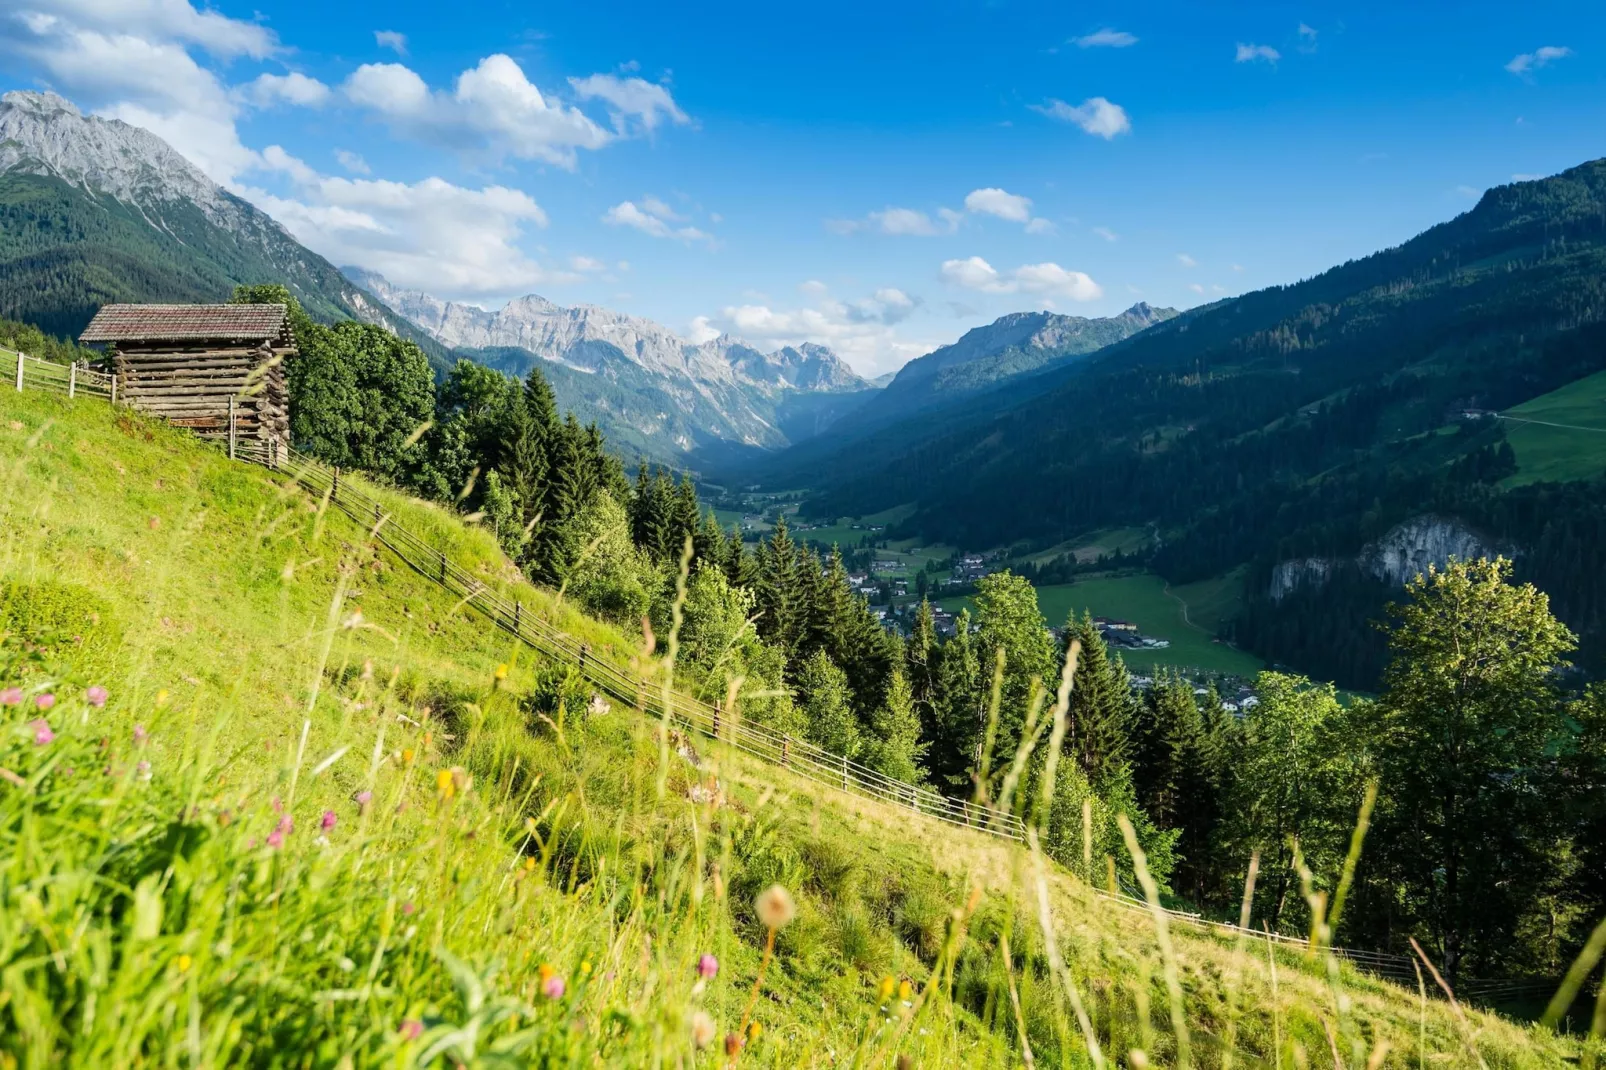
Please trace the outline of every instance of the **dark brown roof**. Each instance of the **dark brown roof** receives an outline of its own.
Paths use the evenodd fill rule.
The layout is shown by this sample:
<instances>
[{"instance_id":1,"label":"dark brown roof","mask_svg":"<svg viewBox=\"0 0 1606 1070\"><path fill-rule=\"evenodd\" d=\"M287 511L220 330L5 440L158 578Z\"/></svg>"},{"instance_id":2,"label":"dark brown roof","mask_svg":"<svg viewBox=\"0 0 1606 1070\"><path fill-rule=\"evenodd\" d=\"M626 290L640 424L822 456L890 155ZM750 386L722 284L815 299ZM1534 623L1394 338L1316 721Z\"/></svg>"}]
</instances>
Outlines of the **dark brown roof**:
<instances>
[{"instance_id":1,"label":"dark brown roof","mask_svg":"<svg viewBox=\"0 0 1606 1070\"><path fill-rule=\"evenodd\" d=\"M234 340L259 342L265 340L289 344L291 340L286 306L279 304L153 305L113 304L102 307L80 337L81 342Z\"/></svg>"}]
</instances>

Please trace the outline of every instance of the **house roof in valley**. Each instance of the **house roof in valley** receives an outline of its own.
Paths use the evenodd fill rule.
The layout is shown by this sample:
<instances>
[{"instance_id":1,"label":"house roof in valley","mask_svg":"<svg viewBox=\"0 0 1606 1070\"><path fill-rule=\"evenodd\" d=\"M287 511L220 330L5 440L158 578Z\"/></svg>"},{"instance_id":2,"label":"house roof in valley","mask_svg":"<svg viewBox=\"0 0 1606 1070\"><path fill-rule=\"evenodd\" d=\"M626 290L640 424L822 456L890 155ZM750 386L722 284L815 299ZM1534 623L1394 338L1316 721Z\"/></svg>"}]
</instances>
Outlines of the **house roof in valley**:
<instances>
[{"instance_id":1,"label":"house roof in valley","mask_svg":"<svg viewBox=\"0 0 1606 1070\"><path fill-rule=\"evenodd\" d=\"M258 342L269 340L278 345L292 345L292 339L286 306L281 304L218 304L214 305L110 304L101 308L79 338L82 343L171 341L176 342L218 340Z\"/></svg>"}]
</instances>

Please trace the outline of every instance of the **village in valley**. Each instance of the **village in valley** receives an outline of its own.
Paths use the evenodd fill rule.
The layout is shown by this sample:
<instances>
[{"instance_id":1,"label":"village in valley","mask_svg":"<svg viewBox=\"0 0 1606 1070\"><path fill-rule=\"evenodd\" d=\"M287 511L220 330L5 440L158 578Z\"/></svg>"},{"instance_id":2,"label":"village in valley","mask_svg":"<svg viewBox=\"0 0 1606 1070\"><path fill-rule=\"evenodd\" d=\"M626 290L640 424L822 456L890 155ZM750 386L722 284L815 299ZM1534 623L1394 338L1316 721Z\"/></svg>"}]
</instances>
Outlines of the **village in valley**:
<instances>
[{"instance_id":1,"label":"village in valley","mask_svg":"<svg viewBox=\"0 0 1606 1070\"><path fill-rule=\"evenodd\" d=\"M889 531L908 511L900 508L867 517L825 521L799 516L800 493L749 493L721 496L715 487L716 514L725 528L739 528L745 542L756 543L769 536L783 517L793 540L821 552L840 551L851 586L888 630L909 637L922 601L929 602L935 631L945 638L955 635L960 612L970 607L979 581L996 571L1020 568L1047 555L1025 555L1005 549L977 551L919 544L916 540L889 538ZM1207 639L1212 657L1191 659L1184 649L1173 650L1173 635L1165 629L1180 625L1205 632L1185 616L1162 627L1127 617L1119 593L1113 599L1105 592L1129 583L1138 594L1153 577L1127 564L1118 539L1107 554L1095 539L1091 547L1073 552L1087 574L1079 583L1039 587L1055 640L1063 640L1067 615L1061 602L1079 616L1086 611L1107 646L1128 664L1132 686L1143 691L1154 684L1157 672L1175 672L1190 682L1201 697L1214 689L1228 713L1253 708L1259 701L1251 686L1259 664L1213 635ZM1189 647L1197 649L1200 637L1195 634Z\"/></svg>"}]
</instances>

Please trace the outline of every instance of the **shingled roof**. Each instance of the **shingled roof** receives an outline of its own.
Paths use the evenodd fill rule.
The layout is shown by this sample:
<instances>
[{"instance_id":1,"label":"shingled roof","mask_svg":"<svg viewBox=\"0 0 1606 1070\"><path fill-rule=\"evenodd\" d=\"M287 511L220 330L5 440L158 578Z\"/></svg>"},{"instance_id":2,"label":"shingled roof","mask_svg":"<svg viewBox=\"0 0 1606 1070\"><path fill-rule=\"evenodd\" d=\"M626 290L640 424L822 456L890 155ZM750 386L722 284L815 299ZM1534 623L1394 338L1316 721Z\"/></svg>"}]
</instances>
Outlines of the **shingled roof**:
<instances>
[{"instance_id":1,"label":"shingled roof","mask_svg":"<svg viewBox=\"0 0 1606 1070\"><path fill-rule=\"evenodd\" d=\"M288 345L292 342L286 306L281 304L160 305L113 304L103 306L80 336L81 343L223 340L258 342L267 340Z\"/></svg>"}]
</instances>

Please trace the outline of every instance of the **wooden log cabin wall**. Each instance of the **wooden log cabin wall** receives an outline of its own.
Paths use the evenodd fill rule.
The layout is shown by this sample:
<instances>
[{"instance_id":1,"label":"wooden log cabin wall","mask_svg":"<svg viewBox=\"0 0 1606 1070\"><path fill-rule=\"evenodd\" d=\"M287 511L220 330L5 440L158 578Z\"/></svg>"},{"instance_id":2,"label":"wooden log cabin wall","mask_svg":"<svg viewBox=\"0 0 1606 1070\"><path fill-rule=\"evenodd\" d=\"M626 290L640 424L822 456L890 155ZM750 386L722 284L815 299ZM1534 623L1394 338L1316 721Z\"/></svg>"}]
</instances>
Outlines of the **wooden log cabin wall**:
<instances>
[{"instance_id":1,"label":"wooden log cabin wall","mask_svg":"<svg viewBox=\"0 0 1606 1070\"><path fill-rule=\"evenodd\" d=\"M289 445L288 395L284 363L296 352L285 305L226 304L222 305L108 305L101 308L79 339L86 344L105 344L110 371L116 375L116 400L162 417L207 436L225 436L256 449L273 447L281 451Z\"/></svg>"}]
</instances>

